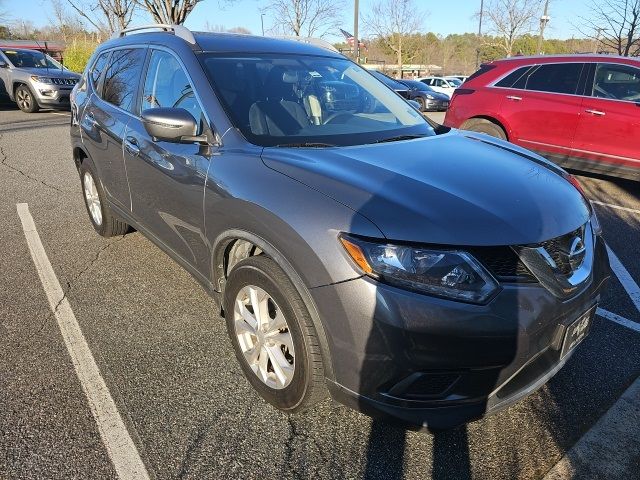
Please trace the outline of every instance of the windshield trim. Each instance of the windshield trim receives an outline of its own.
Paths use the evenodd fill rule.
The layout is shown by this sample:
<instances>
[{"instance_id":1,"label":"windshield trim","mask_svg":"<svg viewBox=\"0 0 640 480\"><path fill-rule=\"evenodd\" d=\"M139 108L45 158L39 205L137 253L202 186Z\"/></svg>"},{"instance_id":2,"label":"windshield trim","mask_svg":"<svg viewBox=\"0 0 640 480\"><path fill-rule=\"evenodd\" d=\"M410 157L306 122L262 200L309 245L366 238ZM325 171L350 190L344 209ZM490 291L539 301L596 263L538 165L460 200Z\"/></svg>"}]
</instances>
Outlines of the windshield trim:
<instances>
[{"instance_id":1,"label":"windshield trim","mask_svg":"<svg viewBox=\"0 0 640 480\"><path fill-rule=\"evenodd\" d=\"M215 79L206 65L206 60L210 58L260 58L264 57L289 58L299 60L307 58L320 58L335 61L343 61L354 65L375 79L387 89L392 95L397 95L393 89L377 78L369 71L346 57L333 55L283 53L277 52L217 52L203 51L196 54L198 60L212 88L214 94L219 104L225 113L230 124L247 142L260 147L274 147L284 143L308 144L331 144L337 147L372 144L383 138L408 135L435 136L438 125L421 115L419 123L408 125L395 129L387 129L376 131L322 135L305 135L285 136L263 135L255 134L245 128L241 128L235 114L219 92ZM407 102L408 107L412 108ZM405 101L402 97L398 97Z\"/></svg>"}]
</instances>

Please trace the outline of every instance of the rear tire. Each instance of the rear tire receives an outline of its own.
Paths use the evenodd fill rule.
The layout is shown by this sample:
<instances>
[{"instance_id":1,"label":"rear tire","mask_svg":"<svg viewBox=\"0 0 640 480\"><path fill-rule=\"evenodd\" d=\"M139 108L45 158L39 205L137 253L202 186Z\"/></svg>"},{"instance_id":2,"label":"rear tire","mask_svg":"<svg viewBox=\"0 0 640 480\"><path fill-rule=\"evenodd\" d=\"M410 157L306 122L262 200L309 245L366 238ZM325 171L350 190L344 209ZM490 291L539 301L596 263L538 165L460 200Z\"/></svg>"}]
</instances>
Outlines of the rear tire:
<instances>
[{"instance_id":1,"label":"rear tire","mask_svg":"<svg viewBox=\"0 0 640 480\"><path fill-rule=\"evenodd\" d=\"M264 400L281 410L291 413L306 410L326 396L323 361L319 341L309 313L300 295L290 279L274 260L264 255L258 255L243 260L236 265L230 273L224 293L224 306L227 328L238 361L248 381ZM268 305L263 308L253 305ZM255 315L255 311L265 313Z\"/></svg>"},{"instance_id":2,"label":"rear tire","mask_svg":"<svg viewBox=\"0 0 640 480\"><path fill-rule=\"evenodd\" d=\"M31 91L27 85L21 84L16 88L15 95L15 99L18 106L23 112L28 113L34 113L39 110L39 106L36 99L34 95Z\"/></svg>"},{"instance_id":3,"label":"rear tire","mask_svg":"<svg viewBox=\"0 0 640 480\"><path fill-rule=\"evenodd\" d=\"M472 131L489 135L503 140L507 140L507 135L503 128L499 125L489 120L481 118L473 118L466 121L462 124L460 128L464 130Z\"/></svg>"},{"instance_id":4,"label":"rear tire","mask_svg":"<svg viewBox=\"0 0 640 480\"><path fill-rule=\"evenodd\" d=\"M126 234L129 230L129 225L117 217L105 203L105 195L98 177L95 168L90 159L85 158L80 165L79 171L83 196L85 204L91 223L98 234L104 237L120 236Z\"/></svg>"}]
</instances>

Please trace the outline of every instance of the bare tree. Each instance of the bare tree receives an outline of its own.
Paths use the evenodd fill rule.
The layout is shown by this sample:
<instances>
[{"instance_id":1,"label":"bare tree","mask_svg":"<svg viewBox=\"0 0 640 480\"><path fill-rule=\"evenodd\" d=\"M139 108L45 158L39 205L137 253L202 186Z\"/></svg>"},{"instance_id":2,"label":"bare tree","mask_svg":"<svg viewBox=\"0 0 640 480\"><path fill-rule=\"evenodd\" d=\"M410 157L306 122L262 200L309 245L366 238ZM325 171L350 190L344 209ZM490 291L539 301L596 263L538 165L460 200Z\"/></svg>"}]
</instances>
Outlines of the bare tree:
<instances>
[{"instance_id":1,"label":"bare tree","mask_svg":"<svg viewBox=\"0 0 640 480\"><path fill-rule=\"evenodd\" d=\"M583 26L579 28L582 34L594 40L608 50L612 50L623 56L635 56L640 55L640 0L606 0L597 2L592 0L591 7L591 16L583 19Z\"/></svg>"},{"instance_id":2,"label":"bare tree","mask_svg":"<svg viewBox=\"0 0 640 480\"><path fill-rule=\"evenodd\" d=\"M542 0L491 0L484 12L488 25L488 32L498 38L498 42L490 42L487 44L502 49L507 56L512 56L515 42L522 36L533 32L537 21L542 11Z\"/></svg>"},{"instance_id":3,"label":"bare tree","mask_svg":"<svg viewBox=\"0 0 640 480\"><path fill-rule=\"evenodd\" d=\"M344 5L344 0L269 0L267 7L263 10L269 13L273 20L273 26L272 31L306 37L321 37L339 26Z\"/></svg>"},{"instance_id":4,"label":"bare tree","mask_svg":"<svg viewBox=\"0 0 640 480\"><path fill-rule=\"evenodd\" d=\"M87 20L97 31L109 34L127 28L131 21L137 7L136 0L97 0L90 8L86 8L82 3L77 0L66 0L69 5L83 18Z\"/></svg>"},{"instance_id":5,"label":"bare tree","mask_svg":"<svg viewBox=\"0 0 640 480\"><path fill-rule=\"evenodd\" d=\"M62 0L50 0L54 17L51 22L65 43L75 34L84 31L83 26L77 16L68 13L64 6Z\"/></svg>"},{"instance_id":6,"label":"bare tree","mask_svg":"<svg viewBox=\"0 0 640 480\"><path fill-rule=\"evenodd\" d=\"M184 23L187 17L201 0L135 0L138 4L149 12L156 23L169 24L176 24L180 25Z\"/></svg>"},{"instance_id":7,"label":"bare tree","mask_svg":"<svg viewBox=\"0 0 640 480\"><path fill-rule=\"evenodd\" d=\"M404 60L411 60L411 58L405 58L407 53L403 50L405 38L420 29L424 15L416 6L414 0L377 0L372 6L369 14L364 17L364 24L388 48L394 52L396 61L400 68Z\"/></svg>"}]
</instances>

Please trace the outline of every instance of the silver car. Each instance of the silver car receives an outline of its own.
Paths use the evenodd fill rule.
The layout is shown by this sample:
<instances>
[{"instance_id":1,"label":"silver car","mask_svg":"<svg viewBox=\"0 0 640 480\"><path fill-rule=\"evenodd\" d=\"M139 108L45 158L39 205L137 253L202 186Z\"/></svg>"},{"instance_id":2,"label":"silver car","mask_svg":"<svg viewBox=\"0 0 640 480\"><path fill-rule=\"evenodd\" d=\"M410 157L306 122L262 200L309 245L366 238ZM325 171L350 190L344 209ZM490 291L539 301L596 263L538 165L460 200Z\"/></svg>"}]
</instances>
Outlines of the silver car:
<instances>
[{"instance_id":1,"label":"silver car","mask_svg":"<svg viewBox=\"0 0 640 480\"><path fill-rule=\"evenodd\" d=\"M29 113L37 112L41 108L69 108L69 96L74 86L80 80L80 75L66 69L63 65L44 53L38 51L26 49L10 49L6 48L0 50L0 96L8 96L11 101L15 102L22 111Z\"/></svg>"}]
</instances>

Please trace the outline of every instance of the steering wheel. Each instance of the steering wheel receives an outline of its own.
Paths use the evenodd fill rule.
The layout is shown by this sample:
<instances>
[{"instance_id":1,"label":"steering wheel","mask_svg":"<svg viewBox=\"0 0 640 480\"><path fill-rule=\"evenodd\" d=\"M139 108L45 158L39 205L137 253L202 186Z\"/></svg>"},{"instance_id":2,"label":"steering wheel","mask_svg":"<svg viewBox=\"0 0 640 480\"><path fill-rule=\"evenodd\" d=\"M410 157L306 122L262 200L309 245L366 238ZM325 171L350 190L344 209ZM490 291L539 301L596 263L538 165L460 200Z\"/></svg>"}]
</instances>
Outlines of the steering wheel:
<instances>
[{"instance_id":1,"label":"steering wheel","mask_svg":"<svg viewBox=\"0 0 640 480\"><path fill-rule=\"evenodd\" d=\"M341 117L352 117L352 114L344 112L335 112L327 117L323 122L323 125L326 125L332 123L337 119Z\"/></svg>"}]
</instances>

